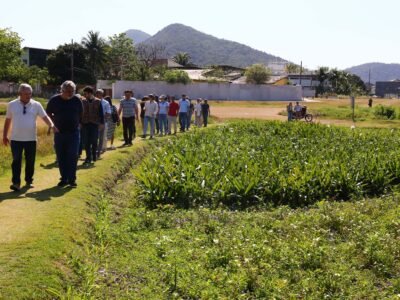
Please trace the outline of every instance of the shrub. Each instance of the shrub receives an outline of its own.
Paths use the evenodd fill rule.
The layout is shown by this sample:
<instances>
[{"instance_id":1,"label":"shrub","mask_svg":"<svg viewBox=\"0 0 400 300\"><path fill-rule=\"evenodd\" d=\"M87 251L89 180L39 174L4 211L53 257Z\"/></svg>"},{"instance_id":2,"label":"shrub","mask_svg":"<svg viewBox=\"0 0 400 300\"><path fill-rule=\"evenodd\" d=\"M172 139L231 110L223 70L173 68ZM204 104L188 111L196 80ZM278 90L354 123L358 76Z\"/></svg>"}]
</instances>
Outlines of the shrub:
<instances>
[{"instance_id":1,"label":"shrub","mask_svg":"<svg viewBox=\"0 0 400 300\"><path fill-rule=\"evenodd\" d=\"M251 66L246 70L245 74L247 83L259 84L263 84L267 81L268 81L271 75L271 70L266 67L262 64L256 64Z\"/></svg>"},{"instance_id":2,"label":"shrub","mask_svg":"<svg viewBox=\"0 0 400 300\"><path fill-rule=\"evenodd\" d=\"M191 82L191 79L190 79L188 74L185 72L181 70L169 70L171 71L166 71L163 77L165 81L172 84L176 83L180 83L187 84Z\"/></svg>"},{"instance_id":3,"label":"shrub","mask_svg":"<svg viewBox=\"0 0 400 300\"><path fill-rule=\"evenodd\" d=\"M396 118L396 111L394 107L390 106L384 106L380 104L374 108L374 115L378 118L392 120Z\"/></svg>"}]
</instances>

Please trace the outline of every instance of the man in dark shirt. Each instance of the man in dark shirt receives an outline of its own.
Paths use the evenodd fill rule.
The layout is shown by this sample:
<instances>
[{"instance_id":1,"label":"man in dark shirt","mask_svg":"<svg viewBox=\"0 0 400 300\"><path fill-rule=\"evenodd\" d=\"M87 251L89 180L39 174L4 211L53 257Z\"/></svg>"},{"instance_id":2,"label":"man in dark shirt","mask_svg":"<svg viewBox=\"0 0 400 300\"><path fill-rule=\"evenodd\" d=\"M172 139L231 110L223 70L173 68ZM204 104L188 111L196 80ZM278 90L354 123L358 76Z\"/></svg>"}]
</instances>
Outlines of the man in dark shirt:
<instances>
[{"instance_id":1,"label":"man in dark shirt","mask_svg":"<svg viewBox=\"0 0 400 300\"><path fill-rule=\"evenodd\" d=\"M55 148L57 156L59 168L61 176L61 180L58 185L61 187L69 184L72 187L76 187L76 171L77 167L80 138L80 131L79 129L83 111L82 102L75 94L76 86L72 81L65 81L61 86L61 94L53 96L49 101L46 110L47 114L52 119L57 131L54 138Z\"/></svg>"},{"instance_id":2,"label":"man in dark shirt","mask_svg":"<svg viewBox=\"0 0 400 300\"><path fill-rule=\"evenodd\" d=\"M104 129L105 118L103 111L103 107L100 99L94 97L94 88L88 86L83 89L84 97L82 101L83 106L82 127L81 129L83 144L85 146L86 154L86 158L84 164L87 165L97 160L97 147L99 136L100 130Z\"/></svg>"},{"instance_id":3,"label":"man in dark shirt","mask_svg":"<svg viewBox=\"0 0 400 300\"><path fill-rule=\"evenodd\" d=\"M204 127L207 127L208 123L208 118L210 115L210 108L207 100L204 100L204 102L201 106L202 113L203 119L203 123Z\"/></svg>"}]
</instances>

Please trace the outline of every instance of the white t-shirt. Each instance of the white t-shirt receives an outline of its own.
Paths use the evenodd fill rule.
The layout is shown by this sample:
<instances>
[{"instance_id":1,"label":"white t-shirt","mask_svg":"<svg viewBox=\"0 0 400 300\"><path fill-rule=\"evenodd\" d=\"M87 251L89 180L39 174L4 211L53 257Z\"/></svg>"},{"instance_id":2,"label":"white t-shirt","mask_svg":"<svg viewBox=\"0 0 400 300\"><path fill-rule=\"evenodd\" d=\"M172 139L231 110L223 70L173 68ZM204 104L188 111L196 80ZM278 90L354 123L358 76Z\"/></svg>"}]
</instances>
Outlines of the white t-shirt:
<instances>
[{"instance_id":1,"label":"white t-shirt","mask_svg":"<svg viewBox=\"0 0 400 300\"><path fill-rule=\"evenodd\" d=\"M36 141L37 137L36 120L38 116L43 118L47 115L45 111L40 103L32 99L25 105L26 109L24 115L24 104L18 99L17 99L10 102L7 107L7 111L6 118L12 120L11 140L16 141Z\"/></svg>"},{"instance_id":2,"label":"white t-shirt","mask_svg":"<svg viewBox=\"0 0 400 300\"><path fill-rule=\"evenodd\" d=\"M194 110L196 115L197 116L201 116L201 103L197 103L195 106Z\"/></svg>"},{"instance_id":3,"label":"white t-shirt","mask_svg":"<svg viewBox=\"0 0 400 300\"><path fill-rule=\"evenodd\" d=\"M153 101L155 102L146 101L145 104L145 116L148 117L155 117L158 112L158 106L157 102Z\"/></svg>"}]
</instances>

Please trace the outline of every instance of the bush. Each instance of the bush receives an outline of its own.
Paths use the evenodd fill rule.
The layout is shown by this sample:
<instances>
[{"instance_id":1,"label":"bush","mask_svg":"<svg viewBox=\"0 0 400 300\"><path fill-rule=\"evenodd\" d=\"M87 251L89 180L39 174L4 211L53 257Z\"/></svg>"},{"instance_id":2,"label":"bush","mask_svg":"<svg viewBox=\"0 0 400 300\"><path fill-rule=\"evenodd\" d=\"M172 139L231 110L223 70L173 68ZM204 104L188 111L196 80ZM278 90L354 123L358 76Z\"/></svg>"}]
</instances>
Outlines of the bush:
<instances>
[{"instance_id":1,"label":"bush","mask_svg":"<svg viewBox=\"0 0 400 300\"><path fill-rule=\"evenodd\" d=\"M380 104L374 108L374 114L377 118L384 119L392 120L396 118L396 110L394 107L390 106L384 106Z\"/></svg>"},{"instance_id":2,"label":"bush","mask_svg":"<svg viewBox=\"0 0 400 300\"><path fill-rule=\"evenodd\" d=\"M270 69L269 69L262 64L256 64L251 66L246 70L245 74L247 83L259 84L263 84L267 81L269 80L271 73Z\"/></svg>"},{"instance_id":3,"label":"bush","mask_svg":"<svg viewBox=\"0 0 400 300\"><path fill-rule=\"evenodd\" d=\"M172 84L177 83L181 83L186 84L191 83L191 80L189 76L186 72L179 70L169 70L171 71L166 71L163 77L165 81Z\"/></svg>"}]
</instances>

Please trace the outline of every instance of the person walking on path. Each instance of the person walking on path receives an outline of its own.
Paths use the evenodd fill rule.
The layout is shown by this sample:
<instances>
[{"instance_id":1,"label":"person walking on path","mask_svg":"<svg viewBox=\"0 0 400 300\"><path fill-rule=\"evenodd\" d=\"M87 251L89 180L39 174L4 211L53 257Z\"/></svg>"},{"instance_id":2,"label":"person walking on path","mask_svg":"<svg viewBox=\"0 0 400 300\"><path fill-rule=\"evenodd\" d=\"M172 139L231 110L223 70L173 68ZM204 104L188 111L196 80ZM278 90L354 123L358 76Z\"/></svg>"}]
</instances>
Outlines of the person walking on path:
<instances>
[{"instance_id":1,"label":"person walking on path","mask_svg":"<svg viewBox=\"0 0 400 300\"><path fill-rule=\"evenodd\" d=\"M116 106L112 104L112 100L111 97L107 96L104 99L108 102L111 108L111 116L107 122L107 142L109 139L111 144L110 147L111 150L115 150L114 143L114 137L116 126L120 126L120 120Z\"/></svg>"},{"instance_id":2,"label":"person walking on path","mask_svg":"<svg viewBox=\"0 0 400 300\"><path fill-rule=\"evenodd\" d=\"M202 110L203 124L204 127L207 127L208 123L208 118L211 114L210 111L210 107L207 100L204 100L204 102L201 107Z\"/></svg>"},{"instance_id":3,"label":"person walking on path","mask_svg":"<svg viewBox=\"0 0 400 300\"><path fill-rule=\"evenodd\" d=\"M187 98L187 100L189 103L189 108L187 118L186 129L189 130L191 125L193 113L194 113L194 105L191 100Z\"/></svg>"},{"instance_id":4,"label":"person walking on path","mask_svg":"<svg viewBox=\"0 0 400 300\"><path fill-rule=\"evenodd\" d=\"M289 122L293 120L293 106L291 101L287 106L287 110L288 120Z\"/></svg>"},{"instance_id":5,"label":"person walking on path","mask_svg":"<svg viewBox=\"0 0 400 300\"><path fill-rule=\"evenodd\" d=\"M162 94L159 98L160 101L158 105L159 106L158 115L159 124L160 130L160 136L165 135L168 133L168 128L167 123L168 123L167 119L167 115L169 106L169 104L166 100L166 97L163 95Z\"/></svg>"},{"instance_id":6,"label":"person walking on path","mask_svg":"<svg viewBox=\"0 0 400 300\"><path fill-rule=\"evenodd\" d=\"M105 117L103 110L103 106L100 99L94 97L94 91L92 87L88 86L83 89L84 94L84 98L82 101L83 106L82 127L81 131L82 133L82 138L86 153L86 158L84 164L86 165L96 161L98 157L98 146L99 135L102 131L104 129Z\"/></svg>"},{"instance_id":7,"label":"person walking on path","mask_svg":"<svg viewBox=\"0 0 400 300\"><path fill-rule=\"evenodd\" d=\"M153 95L149 95L149 101L146 101L145 106L145 118L143 132L143 138L146 138L147 132L148 123L150 123L150 139L153 139L155 132L155 119L158 112L158 104L156 103Z\"/></svg>"},{"instance_id":8,"label":"person walking on path","mask_svg":"<svg viewBox=\"0 0 400 300\"><path fill-rule=\"evenodd\" d=\"M124 99L121 100L118 115L121 115L122 111L122 118L123 130L124 142L123 146L132 145L132 140L136 137L136 132L135 119L139 122L139 116L138 111L137 102L135 98L133 98L133 90L126 90L124 93Z\"/></svg>"},{"instance_id":9,"label":"person walking on path","mask_svg":"<svg viewBox=\"0 0 400 300\"><path fill-rule=\"evenodd\" d=\"M195 124L197 127L201 127L201 119L202 115L201 102L201 98L197 99L197 102L194 108L195 118Z\"/></svg>"},{"instance_id":10,"label":"person walking on path","mask_svg":"<svg viewBox=\"0 0 400 300\"><path fill-rule=\"evenodd\" d=\"M108 102L103 98L104 96L104 92L102 89L98 89L95 94L96 98L100 99L103 111L104 119L104 126L99 126L98 142L97 151L97 158L100 158L100 155L106 151L107 147L107 123L111 116L111 108Z\"/></svg>"},{"instance_id":11,"label":"person walking on path","mask_svg":"<svg viewBox=\"0 0 400 300\"><path fill-rule=\"evenodd\" d=\"M179 102L179 113L180 131L183 132L184 132L187 127L188 115L190 104L188 100L186 99L186 95L183 94L182 97Z\"/></svg>"},{"instance_id":12,"label":"person walking on path","mask_svg":"<svg viewBox=\"0 0 400 300\"><path fill-rule=\"evenodd\" d=\"M83 108L81 99L75 95L76 85L71 81L65 81L61 86L61 94L53 96L49 101L46 110L47 114L52 120L58 130L55 134L54 139L61 179L58 185L61 187L69 184L72 187L76 187L76 174L78 159L78 155L80 139L80 123L82 118Z\"/></svg>"},{"instance_id":13,"label":"person walking on path","mask_svg":"<svg viewBox=\"0 0 400 300\"><path fill-rule=\"evenodd\" d=\"M37 137L37 132L36 121L37 117L41 117L46 124L56 132L57 130L50 118L47 115L41 104L32 98L32 87L27 84L20 84L18 92L20 93L18 98L8 103L3 133L3 144L6 146L10 145L12 154L12 183L9 189L16 191L20 191L21 187L21 173L22 159L23 151L25 154L25 180L27 188L32 188L36 153ZM8 134L10 127L12 127L10 140L9 141Z\"/></svg>"},{"instance_id":14,"label":"person walking on path","mask_svg":"<svg viewBox=\"0 0 400 300\"><path fill-rule=\"evenodd\" d=\"M172 132L172 124L174 127L174 134L178 133L177 132L177 118L179 110L179 106L178 103L175 102L175 97L171 97L171 102L169 103L168 116L168 134L171 134Z\"/></svg>"}]
</instances>

